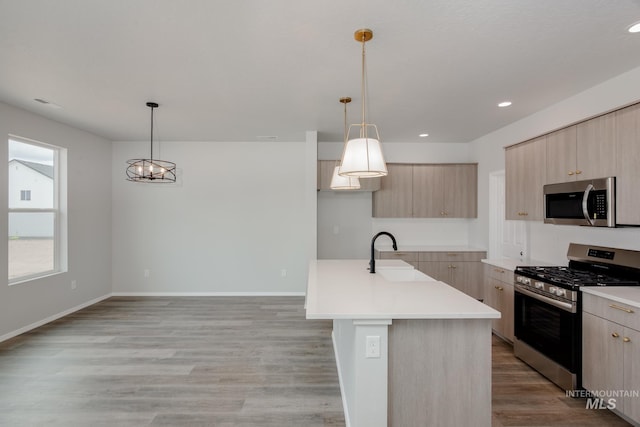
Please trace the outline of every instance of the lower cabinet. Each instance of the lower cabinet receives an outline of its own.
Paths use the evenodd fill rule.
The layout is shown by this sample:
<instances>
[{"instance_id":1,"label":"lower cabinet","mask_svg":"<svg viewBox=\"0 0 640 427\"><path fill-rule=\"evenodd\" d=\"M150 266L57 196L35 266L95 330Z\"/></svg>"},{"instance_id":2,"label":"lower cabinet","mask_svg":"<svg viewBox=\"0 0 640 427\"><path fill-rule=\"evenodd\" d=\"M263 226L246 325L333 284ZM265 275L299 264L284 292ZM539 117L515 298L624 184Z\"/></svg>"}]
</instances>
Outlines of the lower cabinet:
<instances>
[{"instance_id":1,"label":"lower cabinet","mask_svg":"<svg viewBox=\"0 0 640 427\"><path fill-rule=\"evenodd\" d=\"M640 398L630 395L640 390L640 330L640 315L635 312L639 310L608 299L588 294L583 294L583 303L582 384L585 389L597 393L610 391L627 392L620 396L604 395L604 404L627 417L637 423L640 423ZM610 397L616 400L609 403Z\"/></svg>"},{"instance_id":2,"label":"lower cabinet","mask_svg":"<svg viewBox=\"0 0 640 427\"><path fill-rule=\"evenodd\" d=\"M482 275L482 265L480 260L486 257L486 252L419 252L418 270L432 277L437 280L444 282L472 297L478 299L484 299L484 293Z\"/></svg>"},{"instance_id":3,"label":"lower cabinet","mask_svg":"<svg viewBox=\"0 0 640 427\"><path fill-rule=\"evenodd\" d=\"M397 259L402 260L410 264L417 269L418 267L418 252L404 251L381 251L377 253L379 259Z\"/></svg>"},{"instance_id":4,"label":"lower cabinet","mask_svg":"<svg viewBox=\"0 0 640 427\"><path fill-rule=\"evenodd\" d=\"M514 275L512 271L486 264L485 267L485 276L484 303L498 311L501 312L501 318L493 320L492 328L496 334L510 342L513 342L514 336L514 287L513 285Z\"/></svg>"},{"instance_id":5,"label":"lower cabinet","mask_svg":"<svg viewBox=\"0 0 640 427\"><path fill-rule=\"evenodd\" d=\"M487 256L485 251L451 251L447 252L435 251L376 251L376 257L380 259L400 259L410 264L415 268L433 278L446 283L472 297L481 300L485 297L482 276L483 268L481 260Z\"/></svg>"}]
</instances>

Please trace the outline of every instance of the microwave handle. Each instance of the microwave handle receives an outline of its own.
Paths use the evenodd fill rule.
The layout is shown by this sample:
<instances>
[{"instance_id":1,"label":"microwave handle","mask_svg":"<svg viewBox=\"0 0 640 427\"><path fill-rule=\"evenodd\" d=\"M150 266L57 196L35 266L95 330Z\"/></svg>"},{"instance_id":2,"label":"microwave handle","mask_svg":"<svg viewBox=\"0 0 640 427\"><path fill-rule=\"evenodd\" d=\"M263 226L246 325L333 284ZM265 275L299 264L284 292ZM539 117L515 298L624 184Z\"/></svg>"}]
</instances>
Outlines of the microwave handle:
<instances>
[{"instance_id":1,"label":"microwave handle","mask_svg":"<svg viewBox=\"0 0 640 427\"><path fill-rule=\"evenodd\" d=\"M582 205L583 214L585 218L589 223L593 227L595 223L595 220L591 219L589 215L588 208L588 198L591 191L594 190L594 186L591 184L589 184L586 189L583 196Z\"/></svg>"}]
</instances>

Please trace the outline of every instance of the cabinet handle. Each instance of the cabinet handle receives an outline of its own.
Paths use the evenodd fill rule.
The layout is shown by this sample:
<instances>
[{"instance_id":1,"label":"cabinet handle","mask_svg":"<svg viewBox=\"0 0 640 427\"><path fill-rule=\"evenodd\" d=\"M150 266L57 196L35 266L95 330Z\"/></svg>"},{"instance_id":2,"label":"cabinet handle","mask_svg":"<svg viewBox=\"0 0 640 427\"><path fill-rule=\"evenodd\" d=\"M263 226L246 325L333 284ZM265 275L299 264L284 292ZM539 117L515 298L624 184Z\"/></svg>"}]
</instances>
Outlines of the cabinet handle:
<instances>
[{"instance_id":1,"label":"cabinet handle","mask_svg":"<svg viewBox=\"0 0 640 427\"><path fill-rule=\"evenodd\" d=\"M505 270L495 268L494 271L502 274L505 273Z\"/></svg>"},{"instance_id":2,"label":"cabinet handle","mask_svg":"<svg viewBox=\"0 0 640 427\"><path fill-rule=\"evenodd\" d=\"M444 210L443 212L442 210L440 213L441 216L444 216L445 214Z\"/></svg>"},{"instance_id":3,"label":"cabinet handle","mask_svg":"<svg viewBox=\"0 0 640 427\"><path fill-rule=\"evenodd\" d=\"M577 175L582 173L582 171L580 170L576 170L576 173Z\"/></svg>"},{"instance_id":4,"label":"cabinet handle","mask_svg":"<svg viewBox=\"0 0 640 427\"><path fill-rule=\"evenodd\" d=\"M630 314L634 313L634 310L616 305L614 304L610 304L609 307L612 308L623 311Z\"/></svg>"},{"instance_id":5,"label":"cabinet handle","mask_svg":"<svg viewBox=\"0 0 640 427\"><path fill-rule=\"evenodd\" d=\"M456 256L459 254L455 253L447 253L447 256Z\"/></svg>"},{"instance_id":6,"label":"cabinet handle","mask_svg":"<svg viewBox=\"0 0 640 427\"><path fill-rule=\"evenodd\" d=\"M497 289L499 291L503 291L503 287L499 286L494 286L496 290Z\"/></svg>"},{"instance_id":7,"label":"cabinet handle","mask_svg":"<svg viewBox=\"0 0 640 427\"><path fill-rule=\"evenodd\" d=\"M611 335L613 336L611 337L618 338L619 336L619 334L617 332L613 332Z\"/></svg>"},{"instance_id":8,"label":"cabinet handle","mask_svg":"<svg viewBox=\"0 0 640 427\"><path fill-rule=\"evenodd\" d=\"M452 264L451 268L456 269L457 269L457 266L453 265Z\"/></svg>"},{"instance_id":9,"label":"cabinet handle","mask_svg":"<svg viewBox=\"0 0 640 427\"><path fill-rule=\"evenodd\" d=\"M624 337L623 340L623 342L627 343L632 341L631 340L629 337Z\"/></svg>"},{"instance_id":10,"label":"cabinet handle","mask_svg":"<svg viewBox=\"0 0 640 427\"><path fill-rule=\"evenodd\" d=\"M573 171L569 171L568 174L570 176L574 175L574 172Z\"/></svg>"}]
</instances>

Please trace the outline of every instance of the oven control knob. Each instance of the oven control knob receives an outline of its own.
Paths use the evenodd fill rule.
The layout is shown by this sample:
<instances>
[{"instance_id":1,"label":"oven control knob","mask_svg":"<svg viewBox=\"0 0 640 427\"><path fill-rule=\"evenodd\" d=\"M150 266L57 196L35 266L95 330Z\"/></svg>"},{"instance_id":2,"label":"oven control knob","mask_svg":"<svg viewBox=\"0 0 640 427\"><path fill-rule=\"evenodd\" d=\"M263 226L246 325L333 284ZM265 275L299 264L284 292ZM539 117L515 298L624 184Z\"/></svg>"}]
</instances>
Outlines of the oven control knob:
<instances>
[{"instance_id":1,"label":"oven control knob","mask_svg":"<svg viewBox=\"0 0 640 427\"><path fill-rule=\"evenodd\" d=\"M553 287L549 287L549 292L552 294L556 294L558 288L551 286Z\"/></svg>"},{"instance_id":2,"label":"oven control knob","mask_svg":"<svg viewBox=\"0 0 640 427\"><path fill-rule=\"evenodd\" d=\"M535 288L538 289L544 289L544 283L539 281L536 281L534 284Z\"/></svg>"},{"instance_id":3,"label":"oven control knob","mask_svg":"<svg viewBox=\"0 0 640 427\"><path fill-rule=\"evenodd\" d=\"M557 288L555 293L556 293L557 296L562 296L566 297L566 290L561 288Z\"/></svg>"}]
</instances>

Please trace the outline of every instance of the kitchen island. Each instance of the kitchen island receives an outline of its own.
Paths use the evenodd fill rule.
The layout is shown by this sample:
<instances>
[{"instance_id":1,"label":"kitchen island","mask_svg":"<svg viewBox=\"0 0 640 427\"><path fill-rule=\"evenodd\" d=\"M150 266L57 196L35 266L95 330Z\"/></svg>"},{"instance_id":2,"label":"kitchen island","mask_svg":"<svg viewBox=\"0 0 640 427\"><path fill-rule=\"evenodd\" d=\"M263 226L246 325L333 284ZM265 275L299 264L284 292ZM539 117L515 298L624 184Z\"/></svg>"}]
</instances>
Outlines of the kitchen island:
<instances>
[{"instance_id":1,"label":"kitchen island","mask_svg":"<svg viewBox=\"0 0 640 427\"><path fill-rule=\"evenodd\" d=\"M305 316L309 319L333 319L333 340L346 418L350 427L403 426L453 426L468 425L491 426L491 320L500 317L500 313L444 283L432 279L400 260L379 260L377 266L378 274L369 274L367 260L317 260L310 263Z\"/></svg>"}]
</instances>

